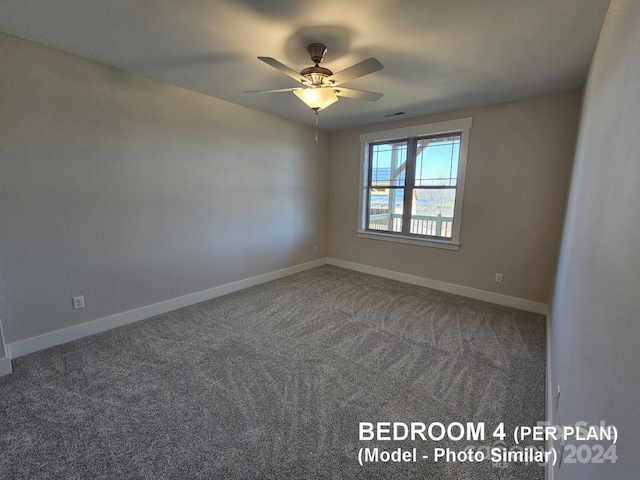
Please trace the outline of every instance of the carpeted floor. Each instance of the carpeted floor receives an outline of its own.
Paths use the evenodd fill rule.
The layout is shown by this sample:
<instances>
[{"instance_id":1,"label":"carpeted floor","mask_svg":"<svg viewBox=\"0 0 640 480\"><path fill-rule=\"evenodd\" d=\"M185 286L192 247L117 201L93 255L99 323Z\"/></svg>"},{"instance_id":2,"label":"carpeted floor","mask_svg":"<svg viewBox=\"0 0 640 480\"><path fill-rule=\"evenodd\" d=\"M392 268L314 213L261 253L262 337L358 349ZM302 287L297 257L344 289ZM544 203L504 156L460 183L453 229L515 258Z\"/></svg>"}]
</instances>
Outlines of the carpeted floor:
<instances>
[{"instance_id":1,"label":"carpeted floor","mask_svg":"<svg viewBox=\"0 0 640 480\"><path fill-rule=\"evenodd\" d=\"M517 425L532 425L544 418L545 324L542 316L337 268L324 266L137 323L20 358L14 361L14 374L0 378L0 478L13 479L362 479L544 479L544 468L530 463L495 464L489 459L479 463L432 461L434 447L486 449L501 444L488 437L501 421L509 435ZM434 422L485 422L487 438L483 441L359 441L358 422ZM358 464L361 447L390 450L417 448L418 462Z\"/></svg>"}]
</instances>

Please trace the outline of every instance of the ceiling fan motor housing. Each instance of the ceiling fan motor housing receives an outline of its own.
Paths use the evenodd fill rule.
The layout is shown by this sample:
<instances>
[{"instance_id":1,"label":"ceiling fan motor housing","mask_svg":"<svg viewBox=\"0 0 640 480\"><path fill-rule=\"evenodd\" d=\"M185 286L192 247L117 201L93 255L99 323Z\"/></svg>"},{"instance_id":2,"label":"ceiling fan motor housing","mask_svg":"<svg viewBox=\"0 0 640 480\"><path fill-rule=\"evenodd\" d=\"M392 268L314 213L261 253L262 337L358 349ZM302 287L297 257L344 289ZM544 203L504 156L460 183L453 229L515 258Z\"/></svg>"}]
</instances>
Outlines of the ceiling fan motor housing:
<instances>
[{"instance_id":1,"label":"ceiling fan motor housing","mask_svg":"<svg viewBox=\"0 0 640 480\"><path fill-rule=\"evenodd\" d=\"M312 60L316 65L304 69L299 73L308 80L310 86L326 86L325 79L333 75L333 71L318 65L322 60L327 49L325 45L320 43L313 43L307 46L307 50L310 55Z\"/></svg>"},{"instance_id":2,"label":"ceiling fan motor housing","mask_svg":"<svg viewBox=\"0 0 640 480\"><path fill-rule=\"evenodd\" d=\"M320 86L325 85L324 79L334 74L331 70L317 66L304 68L300 73L300 74L308 80L310 84L316 86Z\"/></svg>"}]
</instances>

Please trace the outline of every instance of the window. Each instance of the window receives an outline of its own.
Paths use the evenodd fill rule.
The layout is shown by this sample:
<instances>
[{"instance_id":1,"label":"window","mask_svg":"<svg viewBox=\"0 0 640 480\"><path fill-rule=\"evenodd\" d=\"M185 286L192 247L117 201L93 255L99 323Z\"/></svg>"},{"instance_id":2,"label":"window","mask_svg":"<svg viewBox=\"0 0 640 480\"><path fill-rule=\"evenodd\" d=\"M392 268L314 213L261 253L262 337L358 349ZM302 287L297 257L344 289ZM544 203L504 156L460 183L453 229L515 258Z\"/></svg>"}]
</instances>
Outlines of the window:
<instances>
[{"instance_id":1,"label":"window","mask_svg":"<svg viewBox=\"0 0 640 480\"><path fill-rule=\"evenodd\" d=\"M363 166L362 170L361 223L358 235L362 237L455 249L459 247L467 147L471 118L464 119L361 135Z\"/></svg>"}]
</instances>

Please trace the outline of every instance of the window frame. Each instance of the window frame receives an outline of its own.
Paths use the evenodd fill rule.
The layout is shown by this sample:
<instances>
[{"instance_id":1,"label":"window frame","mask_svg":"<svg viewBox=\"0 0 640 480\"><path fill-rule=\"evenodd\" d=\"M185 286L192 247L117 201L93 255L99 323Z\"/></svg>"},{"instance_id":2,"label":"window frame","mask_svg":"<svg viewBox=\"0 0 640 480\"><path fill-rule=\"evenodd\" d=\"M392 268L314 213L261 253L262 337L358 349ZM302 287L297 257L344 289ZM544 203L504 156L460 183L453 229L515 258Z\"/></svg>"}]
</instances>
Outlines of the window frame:
<instances>
[{"instance_id":1,"label":"window frame","mask_svg":"<svg viewBox=\"0 0 640 480\"><path fill-rule=\"evenodd\" d=\"M368 133L360 134L360 159L359 225L356 233L358 237L363 238L454 250L458 250L461 244L460 240L463 202L467 162L469 132L472 126L472 117L465 118ZM367 223L368 214L367 210L369 189L368 178L370 174L370 150L372 145L384 142L399 142L448 134L460 134L460 149L458 165L456 193L451 238L437 237L415 234L409 234L394 232L369 230Z\"/></svg>"}]
</instances>

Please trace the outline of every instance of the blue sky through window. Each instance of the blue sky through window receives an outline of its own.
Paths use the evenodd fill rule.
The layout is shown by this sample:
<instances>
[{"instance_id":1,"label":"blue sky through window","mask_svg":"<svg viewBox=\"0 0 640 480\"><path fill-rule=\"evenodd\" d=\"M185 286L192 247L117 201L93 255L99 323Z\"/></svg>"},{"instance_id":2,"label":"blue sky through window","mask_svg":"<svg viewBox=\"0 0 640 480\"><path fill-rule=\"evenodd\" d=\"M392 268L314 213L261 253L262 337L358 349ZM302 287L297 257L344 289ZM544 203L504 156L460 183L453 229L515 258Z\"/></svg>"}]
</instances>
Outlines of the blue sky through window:
<instances>
[{"instance_id":1,"label":"blue sky through window","mask_svg":"<svg viewBox=\"0 0 640 480\"><path fill-rule=\"evenodd\" d=\"M425 139L418 140L417 147L416 172L416 186L455 186L457 182L458 161L460 150L460 135ZM405 168L407 152L407 142L374 144L372 159L372 186L403 186L405 179ZM395 165L392 164L395 155Z\"/></svg>"}]
</instances>

